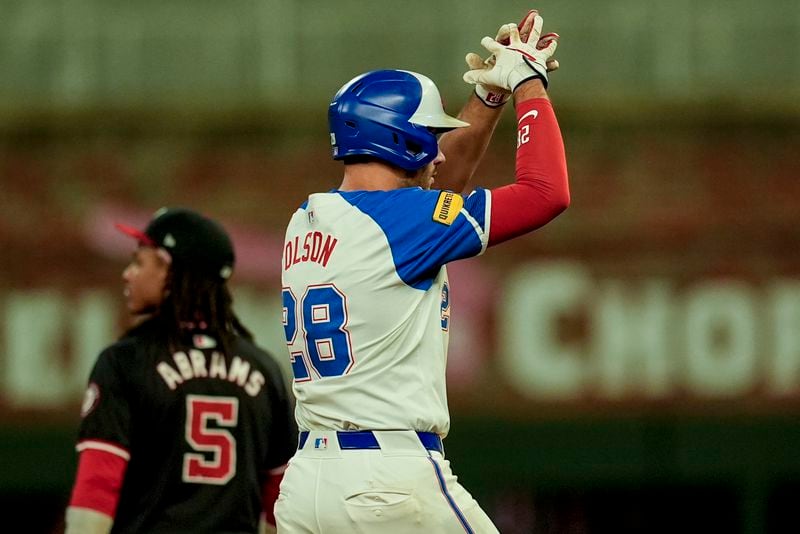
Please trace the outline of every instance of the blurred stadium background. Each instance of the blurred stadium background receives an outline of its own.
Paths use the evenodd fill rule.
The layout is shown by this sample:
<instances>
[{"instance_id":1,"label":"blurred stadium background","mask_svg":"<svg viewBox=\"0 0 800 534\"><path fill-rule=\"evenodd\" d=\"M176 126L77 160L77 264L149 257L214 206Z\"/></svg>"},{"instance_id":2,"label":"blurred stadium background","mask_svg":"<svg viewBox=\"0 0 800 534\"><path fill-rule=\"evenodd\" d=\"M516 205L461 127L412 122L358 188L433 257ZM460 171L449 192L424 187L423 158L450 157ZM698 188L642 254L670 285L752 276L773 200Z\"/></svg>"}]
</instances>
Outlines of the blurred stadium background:
<instances>
[{"instance_id":1,"label":"blurred stadium background","mask_svg":"<svg viewBox=\"0 0 800 534\"><path fill-rule=\"evenodd\" d=\"M471 90L461 82L464 55L504 22L518 20L529 6L541 9L547 30L563 36L551 89L567 145L574 203L550 226L479 258L453 264L454 305L449 379L453 427L446 444L456 472L505 533L800 532L795 503L800 487L800 3L795 0L638 0L442 1L202 0L0 0L0 508L11 532L59 532L76 461L73 448L82 391L93 359L124 327L119 277L132 245L112 231L112 222L142 223L161 205L189 205L223 221L233 233L241 260L234 281L239 310L260 341L283 359L279 309L279 266L284 224L308 192L338 186L341 168L328 158L327 101L342 83L361 71L384 67L418 70L438 81L450 112L456 112ZM513 178L514 129L508 111L474 183L495 187Z\"/></svg>"}]
</instances>

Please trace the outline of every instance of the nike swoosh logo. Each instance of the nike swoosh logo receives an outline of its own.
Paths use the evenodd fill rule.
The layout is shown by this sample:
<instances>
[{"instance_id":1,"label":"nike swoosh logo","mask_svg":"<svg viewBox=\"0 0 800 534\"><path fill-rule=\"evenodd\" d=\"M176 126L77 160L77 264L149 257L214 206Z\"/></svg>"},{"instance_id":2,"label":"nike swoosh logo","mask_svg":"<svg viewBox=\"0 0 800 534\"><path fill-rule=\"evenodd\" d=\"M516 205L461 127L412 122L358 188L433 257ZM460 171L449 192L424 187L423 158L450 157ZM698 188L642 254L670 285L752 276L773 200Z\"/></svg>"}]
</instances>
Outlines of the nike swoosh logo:
<instances>
[{"instance_id":1,"label":"nike swoosh logo","mask_svg":"<svg viewBox=\"0 0 800 534\"><path fill-rule=\"evenodd\" d=\"M535 120L538 116L538 110L531 110L523 115L518 121L518 124L522 124L520 123L526 118L530 116L532 116Z\"/></svg>"}]
</instances>

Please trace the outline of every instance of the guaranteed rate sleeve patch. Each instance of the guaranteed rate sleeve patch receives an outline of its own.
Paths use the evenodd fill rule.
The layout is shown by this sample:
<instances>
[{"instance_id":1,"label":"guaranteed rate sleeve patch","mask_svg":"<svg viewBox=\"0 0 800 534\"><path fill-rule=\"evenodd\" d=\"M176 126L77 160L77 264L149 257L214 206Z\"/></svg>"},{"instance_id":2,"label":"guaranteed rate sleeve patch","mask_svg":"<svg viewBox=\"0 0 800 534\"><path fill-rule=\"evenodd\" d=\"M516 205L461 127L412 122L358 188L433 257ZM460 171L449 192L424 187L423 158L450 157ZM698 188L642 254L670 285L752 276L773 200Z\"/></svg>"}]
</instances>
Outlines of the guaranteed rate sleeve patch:
<instances>
[{"instance_id":1,"label":"guaranteed rate sleeve patch","mask_svg":"<svg viewBox=\"0 0 800 534\"><path fill-rule=\"evenodd\" d=\"M463 206L464 200L462 196L456 193L444 191L440 193L433 213L432 220L439 223L450 226L455 220Z\"/></svg>"}]
</instances>

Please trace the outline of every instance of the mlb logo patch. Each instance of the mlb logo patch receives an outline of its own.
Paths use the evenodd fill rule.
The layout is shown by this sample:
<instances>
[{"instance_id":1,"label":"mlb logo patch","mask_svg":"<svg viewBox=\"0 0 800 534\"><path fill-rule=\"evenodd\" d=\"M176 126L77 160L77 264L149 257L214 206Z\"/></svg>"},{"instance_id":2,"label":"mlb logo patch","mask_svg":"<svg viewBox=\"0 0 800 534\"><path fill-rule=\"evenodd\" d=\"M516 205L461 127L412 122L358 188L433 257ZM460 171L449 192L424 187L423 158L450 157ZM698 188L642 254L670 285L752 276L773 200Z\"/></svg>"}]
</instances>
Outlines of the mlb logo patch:
<instances>
[{"instance_id":1,"label":"mlb logo patch","mask_svg":"<svg viewBox=\"0 0 800 534\"><path fill-rule=\"evenodd\" d=\"M217 344L215 339L205 335L201 334L197 334L192 337L192 340L195 347L200 349L215 348Z\"/></svg>"},{"instance_id":2,"label":"mlb logo patch","mask_svg":"<svg viewBox=\"0 0 800 534\"><path fill-rule=\"evenodd\" d=\"M91 382L85 392L81 407L81 417L85 417L94 410L94 408L98 405L100 398L100 390L96 383Z\"/></svg>"},{"instance_id":3,"label":"mlb logo patch","mask_svg":"<svg viewBox=\"0 0 800 534\"><path fill-rule=\"evenodd\" d=\"M327 437L319 437L321 438L316 438L314 442L314 448L317 449L327 449L328 441Z\"/></svg>"}]
</instances>

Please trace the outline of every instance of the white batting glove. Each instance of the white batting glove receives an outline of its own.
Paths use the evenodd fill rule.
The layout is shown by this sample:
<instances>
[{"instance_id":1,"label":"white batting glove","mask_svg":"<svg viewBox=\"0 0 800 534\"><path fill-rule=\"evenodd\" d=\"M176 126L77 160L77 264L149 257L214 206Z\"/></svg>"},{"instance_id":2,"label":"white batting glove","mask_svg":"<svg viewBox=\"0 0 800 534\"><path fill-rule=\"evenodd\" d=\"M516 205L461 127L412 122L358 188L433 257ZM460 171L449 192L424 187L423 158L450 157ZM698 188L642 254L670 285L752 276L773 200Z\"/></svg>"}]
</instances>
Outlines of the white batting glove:
<instances>
[{"instance_id":1,"label":"white batting glove","mask_svg":"<svg viewBox=\"0 0 800 534\"><path fill-rule=\"evenodd\" d=\"M511 97L511 92L503 88L494 86L489 86L482 84L476 84L475 89L476 95L489 107L499 107L506 103ZM535 10L530 10L523 18L518 25L521 40L527 43L533 26L535 16L539 13ZM465 59L470 69L473 70L481 69L494 64L495 59L492 54L485 60L477 54L473 53L468 53ZM504 45L510 44L510 24L504 24L499 29L495 38L496 41Z\"/></svg>"},{"instance_id":2,"label":"white batting glove","mask_svg":"<svg viewBox=\"0 0 800 534\"><path fill-rule=\"evenodd\" d=\"M560 37L556 32L551 32L541 37L537 43L537 49L543 49L548 47L551 42L556 42L556 46L557 48L557 43ZM560 67L559 61L552 57L551 57L546 60L546 64L547 74L556 70Z\"/></svg>"},{"instance_id":3,"label":"white batting glove","mask_svg":"<svg viewBox=\"0 0 800 534\"><path fill-rule=\"evenodd\" d=\"M538 10L530 10L521 21L518 25L521 40L526 43L530 42L530 37L534 27L535 19L538 14ZM551 41L558 40L560 36L556 33L552 32L540 36L536 42L537 49L543 49L547 47ZM510 35L508 31L508 26L504 25L495 40L504 45L510 45ZM546 60L547 73L557 70L560 66L558 60L551 57ZM538 30L541 31L541 25Z\"/></svg>"},{"instance_id":4,"label":"white batting glove","mask_svg":"<svg viewBox=\"0 0 800 534\"><path fill-rule=\"evenodd\" d=\"M497 41L485 36L481 43L494 57L494 62L488 61L479 69L473 69L465 73L463 77L464 81L468 83L499 87L513 92L520 83L533 78L541 79L546 88L548 84L547 69L547 60L551 58L557 47L558 35L549 36L546 46L540 49L536 46L522 41L516 24L508 24L510 44L505 46ZM542 17L535 15L530 37L533 43L538 43L541 37Z\"/></svg>"},{"instance_id":5,"label":"white batting glove","mask_svg":"<svg viewBox=\"0 0 800 534\"><path fill-rule=\"evenodd\" d=\"M511 92L503 88L494 86L477 83L475 86L475 94L489 107L499 107L505 104L511 98ZM474 53L470 53L466 57L467 64L471 70L479 70L494 64L494 57L490 56L487 60L483 60L480 56Z\"/></svg>"}]
</instances>

